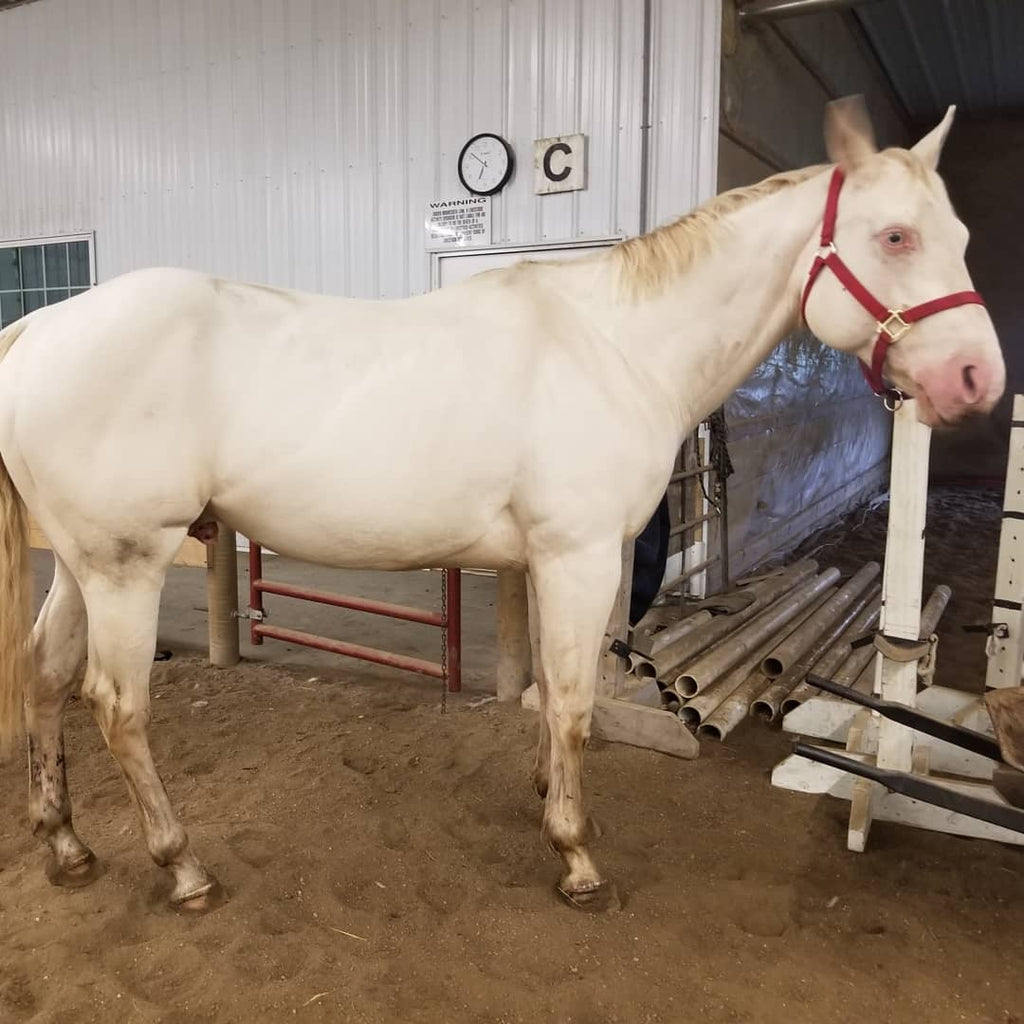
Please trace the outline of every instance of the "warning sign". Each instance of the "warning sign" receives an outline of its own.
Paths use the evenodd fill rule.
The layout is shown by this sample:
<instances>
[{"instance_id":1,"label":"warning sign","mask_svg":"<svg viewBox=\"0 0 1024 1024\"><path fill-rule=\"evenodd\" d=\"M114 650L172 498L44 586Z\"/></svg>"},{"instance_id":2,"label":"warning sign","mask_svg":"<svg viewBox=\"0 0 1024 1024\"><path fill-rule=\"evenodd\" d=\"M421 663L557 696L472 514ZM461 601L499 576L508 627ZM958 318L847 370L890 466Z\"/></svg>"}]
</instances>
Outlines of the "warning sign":
<instances>
[{"instance_id":1,"label":"warning sign","mask_svg":"<svg viewBox=\"0 0 1024 1024\"><path fill-rule=\"evenodd\" d=\"M452 248L472 248L490 245L491 239L491 208L489 195L476 197L433 201L428 203L425 219L425 245L428 250L440 250Z\"/></svg>"}]
</instances>

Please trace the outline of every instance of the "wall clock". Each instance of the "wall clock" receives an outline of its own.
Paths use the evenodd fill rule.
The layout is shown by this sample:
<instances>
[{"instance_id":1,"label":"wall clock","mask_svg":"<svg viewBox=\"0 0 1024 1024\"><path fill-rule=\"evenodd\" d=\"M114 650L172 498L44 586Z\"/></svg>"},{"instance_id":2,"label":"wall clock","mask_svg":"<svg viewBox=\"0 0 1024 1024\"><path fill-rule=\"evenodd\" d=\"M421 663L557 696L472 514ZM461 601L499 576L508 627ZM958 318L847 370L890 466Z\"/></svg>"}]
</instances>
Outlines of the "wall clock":
<instances>
[{"instance_id":1,"label":"wall clock","mask_svg":"<svg viewBox=\"0 0 1024 1024\"><path fill-rule=\"evenodd\" d=\"M477 195L493 195L502 189L511 177L514 167L514 157L512 149L500 136L486 132L475 135L463 146L458 159L458 176L463 186L469 191Z\"/></svg>"}]
</instances>

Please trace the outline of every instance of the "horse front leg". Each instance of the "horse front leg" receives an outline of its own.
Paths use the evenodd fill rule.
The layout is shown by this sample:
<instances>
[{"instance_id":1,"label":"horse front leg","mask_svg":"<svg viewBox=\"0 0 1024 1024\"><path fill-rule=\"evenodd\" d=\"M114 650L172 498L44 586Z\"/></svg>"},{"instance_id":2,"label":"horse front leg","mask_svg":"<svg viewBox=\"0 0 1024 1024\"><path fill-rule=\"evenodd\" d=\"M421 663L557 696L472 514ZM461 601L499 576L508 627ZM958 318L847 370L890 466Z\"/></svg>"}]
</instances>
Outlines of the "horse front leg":
<instances>
[{"instance_id":1,"label":"horse front leg","mask_svg":"<svg viewBox=\"0 0 1024 1024\"><path fill-rule=\"evenodd\" d=\"M617 902L614 887L604 880L585 845L590 831L582 793L582 754L589 737L601 646L621 577L621 539L614 542L532 561L531 568L539 612L540 654L545 690L542 706L550 746L543 828L544 836L563 859L564 871L557 888L560 894L574 906L603 909ZM545 733L542 726L538 755L542 755Z\"/></svg>"}]
</instances>

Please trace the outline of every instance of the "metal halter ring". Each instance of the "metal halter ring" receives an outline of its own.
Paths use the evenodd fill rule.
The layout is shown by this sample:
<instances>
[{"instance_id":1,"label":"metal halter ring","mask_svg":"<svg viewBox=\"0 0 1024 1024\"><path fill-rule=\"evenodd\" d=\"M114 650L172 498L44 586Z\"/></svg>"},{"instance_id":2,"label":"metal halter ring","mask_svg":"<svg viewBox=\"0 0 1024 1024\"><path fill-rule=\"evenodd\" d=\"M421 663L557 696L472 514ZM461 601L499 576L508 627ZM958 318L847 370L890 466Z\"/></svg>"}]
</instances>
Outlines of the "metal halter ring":
<instances>
[{"instance_id":1,"label":"metal halter ring","mask_svg":"<svg viewBox=\"0 0 1024 1024\"><path fill-rule=\"evenodd\" d=\"M902 406L905 397L902 391L898 388L893 387L888 389L881 393L880 397L886 410L894 414Z\"/></svg>"}]
</instances>

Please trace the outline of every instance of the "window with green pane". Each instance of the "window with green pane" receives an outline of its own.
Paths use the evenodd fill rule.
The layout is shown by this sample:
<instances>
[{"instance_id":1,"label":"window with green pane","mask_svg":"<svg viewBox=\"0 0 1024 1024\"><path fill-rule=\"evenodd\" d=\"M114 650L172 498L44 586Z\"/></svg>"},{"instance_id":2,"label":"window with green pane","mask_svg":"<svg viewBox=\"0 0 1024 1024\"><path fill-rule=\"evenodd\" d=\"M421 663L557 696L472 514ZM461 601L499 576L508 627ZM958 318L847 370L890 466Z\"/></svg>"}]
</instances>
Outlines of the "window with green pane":
<instances>
[{"instance_id":1,"label":"window with green pane","mask_svg":"<svg viewBox=\"0 0 1024 1024\"><path fill-rule=\"evenodd\" d=\"M0 327L5 327L21 317L45 305L51 305L87 290L92 285L92 258L90 239L73 237L21 244L17 242L0 242Z\"/></svg>"}]
</instances>

